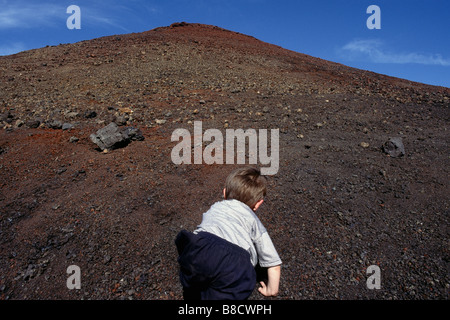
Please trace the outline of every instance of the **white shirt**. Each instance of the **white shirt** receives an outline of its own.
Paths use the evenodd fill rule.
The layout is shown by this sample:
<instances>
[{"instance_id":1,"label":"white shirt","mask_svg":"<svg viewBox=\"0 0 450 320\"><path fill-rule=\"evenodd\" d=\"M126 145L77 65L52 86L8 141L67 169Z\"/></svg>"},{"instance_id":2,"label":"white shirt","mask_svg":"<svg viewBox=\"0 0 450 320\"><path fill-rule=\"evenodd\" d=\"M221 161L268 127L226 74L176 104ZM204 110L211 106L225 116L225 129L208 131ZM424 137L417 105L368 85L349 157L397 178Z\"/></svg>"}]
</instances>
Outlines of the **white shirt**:
<instances>
[{"instance_id":1,"label":"white shirt","mask_svg":"<svg viewBox=\"0 0 450 320\"><path fill-rule=\"evenodd\" d=\"M234 200L225 200L217 202L211 206L209 210L203 214L203 218L201 223L194 232L196 234L203 231L211 233L239 246L249 252L252 263L254 267L259 261L260 267L270 267L278 265L282 263L278 254L266 229L250 207L242 202Z\"/></svg>"}]
</instances>

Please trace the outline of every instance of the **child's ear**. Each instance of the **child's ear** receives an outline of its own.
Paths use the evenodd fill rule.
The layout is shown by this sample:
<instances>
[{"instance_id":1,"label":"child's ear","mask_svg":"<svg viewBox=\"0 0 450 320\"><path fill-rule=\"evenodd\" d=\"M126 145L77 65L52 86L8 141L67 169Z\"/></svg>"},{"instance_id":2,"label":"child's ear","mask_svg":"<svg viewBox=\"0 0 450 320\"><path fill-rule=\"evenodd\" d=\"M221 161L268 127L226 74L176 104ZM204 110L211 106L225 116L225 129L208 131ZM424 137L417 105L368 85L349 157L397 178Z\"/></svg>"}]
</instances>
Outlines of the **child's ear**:
<instances>
[{"instance_id":1,"label":"child's ear","mask_svg":"<svg viewBox=\"0 0 450 320\"><path fill-rule=\"evenodd\" d=\"M253 209L253 211L256 211L263 202L265 200L262 199L256 203Z\"/></svg>"},{"instance_id":2,"label":"child's ear","mask_svg":"<svg viewBox=\"0 0 450 320\"><path fill-rule=\"evenodd\" d=\"M226 187L225 189L224 187L223 192L224 199L226 199Z\"/></svg>"}]
</instances>

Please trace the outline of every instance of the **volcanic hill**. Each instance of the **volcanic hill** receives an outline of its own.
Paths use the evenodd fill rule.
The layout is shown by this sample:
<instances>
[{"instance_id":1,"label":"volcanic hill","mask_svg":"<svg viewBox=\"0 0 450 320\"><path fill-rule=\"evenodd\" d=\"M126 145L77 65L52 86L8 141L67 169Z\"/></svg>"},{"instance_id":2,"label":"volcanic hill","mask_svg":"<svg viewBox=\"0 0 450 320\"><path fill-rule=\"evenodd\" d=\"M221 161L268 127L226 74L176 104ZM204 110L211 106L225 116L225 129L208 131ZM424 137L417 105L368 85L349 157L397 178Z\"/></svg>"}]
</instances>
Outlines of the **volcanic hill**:
<instances>
[{"instance_id":1,"label":"volcanic hill","mask_svg":"<svg viewBox=\"0 0 450 320\"><path fill-rule=\"evenodd\" d=\"M427 85L356 69L281 48L242 34L207 25L184 23L175 24L141 33L113 36L31 50L0 58L0 274L0 299L182 299L174 238L181 229L194 229L209 206L220 199L225 176L239 164L173 164L170 152L177 143L171 141L172 132L179 127L193 132L194 121L202 121L203 129L216 128L225 133L227 128L279 129L279 172L269 178L269 193L257 214L268 230L283 262L279 299L449 299L449 247L448 226L449 204L449 121L450 89ZM132 127L140 130L144 139L107 152L101 152L89 136L112 122L123 128ZM67 289L67 267L77 265L81 271L81 289ZM381 273L381 289L369 289L367 267L378 265ZM389 154L383 147L390 138L401 138L405 153L398 157ZM251 299L263 298L255 289Z\"/></svg>"}]
</instances>

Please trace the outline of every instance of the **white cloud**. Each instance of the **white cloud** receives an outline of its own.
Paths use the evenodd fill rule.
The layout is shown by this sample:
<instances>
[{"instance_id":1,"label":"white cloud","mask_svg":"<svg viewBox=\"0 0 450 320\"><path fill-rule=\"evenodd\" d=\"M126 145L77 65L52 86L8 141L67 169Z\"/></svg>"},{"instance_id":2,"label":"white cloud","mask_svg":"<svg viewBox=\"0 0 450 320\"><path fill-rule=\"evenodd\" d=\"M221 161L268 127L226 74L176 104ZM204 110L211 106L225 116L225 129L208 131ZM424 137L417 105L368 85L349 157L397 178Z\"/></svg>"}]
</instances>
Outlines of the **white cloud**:
<instances>
[{"instance_id":1,"label":"white cloud","mask_svg":"<svg viewBox=\"0 0 450 320\"><path fill-rule=\"evenodd\" d=\"M20 1L17 1L12 4L3 4L0 10L0 29L21 28L30 28L42 25L51 25L53 20L56 18L60 18L64 19L65 8L63 6L52 4L26 4Z\"/></svg>"},{"instance_id":2,"label":"white cloud","mask_svg":"<svg viewBox=\"0 0 450 320\"><path fill-rule=\"evenodd\" d=\"M125 31L130 31L124 27L118 22L117 18L113 17L113 14L108 15L95 9L82 7L81 9L82 11L82 23L85 24L97 27L101 26L104 28L113 27L121 29Z\"/></svg>"},{"instance_id":3,"label":"white cloud","mask_svg":"<svg viewBox=\"0 0 450 320\"><path fill-rule=\"evenodd\" d=\"M412 52L413 53L400 53L390 52L385 49L383 41L377 40L355 40L348 43L341 48L341 53L345 54L346 57L351 59L362 58L368 59L372 62L379 63L402 64L418 64L431 65L450 66L450 59L445 59L439 54L424 54Z\"/></svg>"},{"instance_id":4,"label":"white cloud","mask_svg":"<svg viewBox=\"0 0 450 320\"><path fill-rule=\"evenodd\" d=\"M0 30L33 28L41 26L66 26L66 21L69 15L66 11L68 5L53 3L48 3L34 4L29 1L18 0L16 1L4 1L0 2ZM107 5L94 2L87 5L80 5L81 11L81 20L83 25L98 27L115 27L126 30L119 22L123 16L126 8L122 6L114 5Z\"/></svg>"}]
</instances>

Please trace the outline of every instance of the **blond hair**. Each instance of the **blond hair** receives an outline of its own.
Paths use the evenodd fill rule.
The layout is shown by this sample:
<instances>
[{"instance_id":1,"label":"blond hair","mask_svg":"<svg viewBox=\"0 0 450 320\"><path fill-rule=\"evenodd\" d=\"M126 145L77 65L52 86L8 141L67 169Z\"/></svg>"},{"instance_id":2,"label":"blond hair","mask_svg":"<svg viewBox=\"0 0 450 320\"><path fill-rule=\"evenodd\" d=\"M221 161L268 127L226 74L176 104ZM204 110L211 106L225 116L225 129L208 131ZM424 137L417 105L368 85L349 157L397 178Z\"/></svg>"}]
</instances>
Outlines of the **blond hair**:
<instances>
[{"instance_id":1,"label":"blond hair","mask_svg":"<svg viewBox=\"0 0 450 320\"><path fill-rule=\"evenodd\" d=\"M253 209L257 202L261 200L265 197L267 188L267 181L266 177L262 175L259 169L251 167L235 169L227 178L225 184L225 199L235 199L244 203Z\"/></svg>"}]
</instances>

